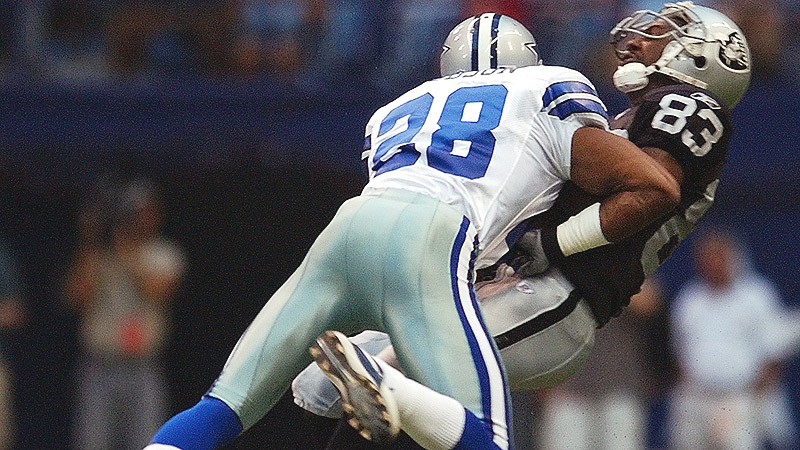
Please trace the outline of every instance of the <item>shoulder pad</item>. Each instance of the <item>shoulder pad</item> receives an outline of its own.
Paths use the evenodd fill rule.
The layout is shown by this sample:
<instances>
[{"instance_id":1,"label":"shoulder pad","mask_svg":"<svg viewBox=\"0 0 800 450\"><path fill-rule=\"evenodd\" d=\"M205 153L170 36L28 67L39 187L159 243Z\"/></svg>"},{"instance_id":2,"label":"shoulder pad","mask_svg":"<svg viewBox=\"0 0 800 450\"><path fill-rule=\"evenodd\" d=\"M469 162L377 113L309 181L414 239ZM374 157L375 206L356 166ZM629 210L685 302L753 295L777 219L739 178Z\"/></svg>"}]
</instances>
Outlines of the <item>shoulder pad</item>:
<instances>
[{"instance_id":1,"label":"shoulder pad","mask_svg":"<svg viewBox=\"0 0 800 450\"><path fill-rule=\"evenodd\" d=\"M547 76L543 77L545 84L542 99L543 111L562 120L568 119L577 121L583 125L608 129L608 115L606 106L599 97L593 84L579 72L571 69L555 66L536 66L543 69Z\"/></svg>"}]
</instances>

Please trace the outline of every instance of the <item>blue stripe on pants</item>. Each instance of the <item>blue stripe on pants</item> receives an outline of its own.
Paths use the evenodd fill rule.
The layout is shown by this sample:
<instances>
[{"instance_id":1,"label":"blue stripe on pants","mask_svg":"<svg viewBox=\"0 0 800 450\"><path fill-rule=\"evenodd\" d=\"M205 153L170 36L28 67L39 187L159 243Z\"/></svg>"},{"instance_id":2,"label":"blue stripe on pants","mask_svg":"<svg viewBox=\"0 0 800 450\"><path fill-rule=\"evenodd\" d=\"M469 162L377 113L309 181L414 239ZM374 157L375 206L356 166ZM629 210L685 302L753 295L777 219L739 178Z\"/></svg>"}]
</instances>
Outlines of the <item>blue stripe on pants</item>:
<instances>
[{"instance_id":1,"label":"blue stripe on pants","mask_svg":"<svg viewBox=\"0 0 800 450\"><path fill-rule=\"evenodd\" d=\"M496 349L491 343L490 334L479 312L479 308L472 284L471 275L473 271L475 255L474 249L470 256L468 274L469 300L464 300L459 287L459 265L470 223L468 219L464 218L451 252L450 265L451 284L457 311L467 338L480 385L482 414L486 423L492 427L492 433L502 442L496 442L501 448L510 448L509 430L510 424L510 405L505 377ZM498 401L503 401L502 420L499 427L495 427L494 403ZM485 357L486 347L491 352L487 355L492 359L488 363L497 367L500 376L492 376ZM493 385L496 389L496 383L500 383L500 394L502 398L493 397ZM477 239L473 244L472 249L477 248ZM479 341L483 341L483 350ZM469 311L464 307L469 305ZM476 334L477 327L480 334ZM509 447L505 447L503 440Z\"/></svg>"}]
</instances>

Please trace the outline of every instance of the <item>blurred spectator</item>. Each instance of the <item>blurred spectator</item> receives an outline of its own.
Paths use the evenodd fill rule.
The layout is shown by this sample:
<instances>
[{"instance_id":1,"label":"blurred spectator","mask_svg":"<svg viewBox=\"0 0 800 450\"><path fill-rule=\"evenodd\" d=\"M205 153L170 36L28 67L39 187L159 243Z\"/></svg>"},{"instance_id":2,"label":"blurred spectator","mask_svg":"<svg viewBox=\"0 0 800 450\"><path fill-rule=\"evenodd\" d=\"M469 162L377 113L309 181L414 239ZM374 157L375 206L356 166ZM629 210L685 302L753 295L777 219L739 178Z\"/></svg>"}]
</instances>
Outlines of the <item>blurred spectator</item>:
<instances>
[{"instance_id":1,"label":"blurred spectator","mask_svg":"<svg viewBox=\"0 0 800 450\"><path fill-rule=\"evenodd\" d=\"M608 42L608 34L616 22L618 5L618 0L529 0L531 3L533 22L531 29L539 44L543 60L546 64L559 65L579 69L597 57L594 53L595 44Z\"/></svg>"},{"instance_id":2,"label":"blurred spectator","mask_svg":"<svg viewBox=\"0 0 800 450\"><path fill-rule=\"evenodd\" d=\"M785 63L788 72L795 76L790 80L795 83L799 80L797 74L800 69L800 2L793 0L781 0L779 3L781 8L781 12L784 16L784 34L783 39L785 40L784 53L782 57Z\"/></svg>"},{"instance_id":3,"label":"blurred spectator","mask_svg":"<svg viewBox=\"0 0 800 450\"><path fill-rule=\"evenodd\" d=\"M109 10L106 28L106 36L108 48L108 66L111 73L121 75L162 74L187 74L200 73L217 74L230 72L231 62L229 47L232 40L231 17L218 7L219 2L193 1L138 0L117 2L116 6Z\"/></svg>"},{"instance_id":4,"label":"blurred spectator","mask_svg":"<svg viewBox=\"0 0 800 450\"><path fill-rule=\"evenodd\" d=\"M665 308L660 283L650 278L644 284L640 293L632 297L630 304L620 317L598 330L594 347L586 363L573 377L563 384L541 393L542 402L539 438L541 449L589 450L647 449L649 401L666 388L671 380L672 371L664 337L666 324Z\"/></svg>"},{"instance_id":5,"label":"blurred spectator","mask_svg":"<svg viewBox=\"0 0 800 450\"><path fill-rule=\"evenodd\" d=\"M242 75L269 74L285 78L299 73L318 46L322 29L330 8L325 0L238 0L232 3L236 9L234 13L236 22L236 42L233 49L236 72Z\"/></svg>"},{"instance_id":6,"label":"blurred spectator","mask_svg":"<svg viewBox=\"0 0 800 450\"><path fill-rule=\"evenodd\" d=\"M789 73L789 66L783 57L786 53L787 35L784 20L784 14L775 0L719 0L721 10L727 13L740 27L746 36L751 50L753 77L755 82L782 80L795 75Z\"/></svg>"},{"instance_id":7,"label":"blurred spectator","mask_svg":"<svg viewBox=\"0 0 800 450\"><path fill-rule=\"evenodd\" d=\"M10 333L21 328L26 321L28 312L24 305L21 282L17 270L16 264L7 248L0 241L0 332L3 340L7 339ZM14 448L15 437L14 392L13 385L14 375L7 362L4 354L2 353L4 349L0 345L0 450L8 450Z\"/></svg>"},{"instance_id":8,"label":"blurred spectator","mask_svg":"<svg viewBox=\"0 0 800 450\"><path fill-rule=\"evenodd\" d=\"M581 69L595 64L597 44L608 41L607 33L618 19L638 9L658 10L665 2L657 0L229 0L49 0L38 2L0 0L0 65L23 64L29 72L53 79L97 81L114 74L131 75L190 74L249 77L267 75L290 80L302 73L330 84L373 75L379 85L400 91L437 74L436 61L437 48L450 26L467 16L484 12L500 12L516 18L533 29L545 62ZM748 37L753 55L755 80L796 79L795 72L800 65L798 28L800 6L792 0L697 0L699 4L719 8L737 22Z\"/></svg>"},{"instance_id":9,"label":"blurred spectator","mask_svg":"<svg viewBox=\"0 0 800 450\"><path fill-rule=\"evenodd\" d=\"M181 279L185 262L182 251L173 243L161 236L159 229L162 219L161 206L154 185L140 180L102 192L102 198L87 205L80 218L80 244L66 281L66 295L82 317L81 332L82 355L77 370L78 393L76 412L75 447L82 450L141 449L166 417L167 391L160 357L168 336L168 308Z\"/></svg>"},{"instance_id":10,"label":"blurred spectator","mask_svg":"<svg viewBox=\"0 0 800 450\"><path fill-rule=\"evenodd\" d=\"M391 4L396 0L328 0L320 2L326 5L326 15L322 18L318 44L315 52L305 68L308 76L313 79L320 80L337 89L349 85L361 89L379 66L383 51L388 51L388 40L397 38L397 30L387 25L394 19L386 12L391 10Z\"/></svg>"},{"instance_id":11,"label":"blurred spectator","mask_svg":"<svg viewBox=\"0 0 800 450\"><path fill-rule=\"evenodd\" d=\"M452 27L464 18L462 0L396 0L387 16L391 18L386 26L393 31L384 36L385 43L375 81L380 85L399 91L403 91L439 75L438 61L442 43Z\"/></svg>"},{"instance_id":12,"label":"blurred spectator","mask_svg":"<svg viewBox=\"0 0 800 450\"><path fill-rule=\"evenodd\" d=\"M12 32L14 40L19 42L14 48L20 52L19 60L24 63L28 71L52 79L81 80L96 80L106 75L105 58L104 18L107 10L107 3L96 0L48 0L39 2L18 1L12 8L17 23Z\"/></svg>"},{"instance_id":13,"label":"blurred spectator","mask_svg":"<svg viewBox=\"0 0 800 450\"><path fill-rule=\"evenodd\" d=\"M797 341L796 333L790 342L787 337L780 299L773 284L753 271L740 243L728 231L714 230L703 235L693 248L697 276L678 292L671 312L672 340L681 371L680 379L675 389L671 414L671 440L675 449L760 449L768 438L764 426L780 417L763 417L766 402L781 397L774 394L781 376L781 366ZM778 448L799 448L795 430L785 429L778 433L785 442L772 444L790 446ZM791 427L791 421L784 417L782 426Z\"/></svg>"},{"instance_id":14,"label":"blurred spectator","mask_svg":"<svg viewBox=\"0 0 800 450\"><path fill-rule=\"evenodd\" d=\"M466 17L487 12L499 13L511 17L524 24L529 24L531 19L530 10L530 0L463 0L464 5L463 9L464 13L463 16Z\"/></svg>"},{"instance_id":15,"label":"blurred spectator","mask_svg":"<svg viewBox=\"0 0 800 450\"><path fill-rule=\"evenodd\" d=\"M110 12L106 28L108 51L108 66L113 73L122 74L131 74L140 72L147 67L150 47L166 27L169 19L166 13L166 7L161 2L147 1L139 2L121 2Z\"/></svg>"}]
</instances>

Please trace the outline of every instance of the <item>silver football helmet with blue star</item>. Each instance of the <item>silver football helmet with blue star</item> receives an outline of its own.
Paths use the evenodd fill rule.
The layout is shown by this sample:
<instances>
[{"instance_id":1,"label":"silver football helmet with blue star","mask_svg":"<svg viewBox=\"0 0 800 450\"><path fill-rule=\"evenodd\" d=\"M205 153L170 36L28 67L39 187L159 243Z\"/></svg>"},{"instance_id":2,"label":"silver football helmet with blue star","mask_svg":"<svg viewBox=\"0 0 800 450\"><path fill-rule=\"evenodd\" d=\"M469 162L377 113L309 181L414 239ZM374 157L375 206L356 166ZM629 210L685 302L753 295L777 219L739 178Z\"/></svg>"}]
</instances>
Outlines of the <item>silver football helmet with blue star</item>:
<instances>
[{"instance_id":1,"label":"silver football helmet with blue star","mask_svg":"<svg viewBox=\"0 0 800 450\"><path fill-rule=\"evenodd\" d=\"M446 76L461 72L513 67L521 67L542 64L534 37L523 25L511 17L496 13L485 13L468 18L457 25L449 34L444 43L440 59L441 76Z\"/></svg>"}]
</instances>

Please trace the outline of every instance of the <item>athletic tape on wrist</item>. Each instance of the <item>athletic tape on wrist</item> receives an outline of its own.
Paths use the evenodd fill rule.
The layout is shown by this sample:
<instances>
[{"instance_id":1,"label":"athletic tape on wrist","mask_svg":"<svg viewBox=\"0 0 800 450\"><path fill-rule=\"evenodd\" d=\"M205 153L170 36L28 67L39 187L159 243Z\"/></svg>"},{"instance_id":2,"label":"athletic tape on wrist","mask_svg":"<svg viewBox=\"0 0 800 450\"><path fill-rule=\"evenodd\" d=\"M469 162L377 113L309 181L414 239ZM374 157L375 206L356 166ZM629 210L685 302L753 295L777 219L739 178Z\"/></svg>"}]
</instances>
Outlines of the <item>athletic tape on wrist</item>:
<instances>
[{"instance_id":1,"label":"athletic tape on wrist","mask_svg":"<svg viewBox=\"0 0 800 450\"><path fill-rule=\"evenodd\" d=\"M605 237L601 228L599 212L600 210L600 203L594 203L558 226L556 232L556 236L559 247L563 255L567 256L611 243Z\"/></svg>"}]
</instances>

